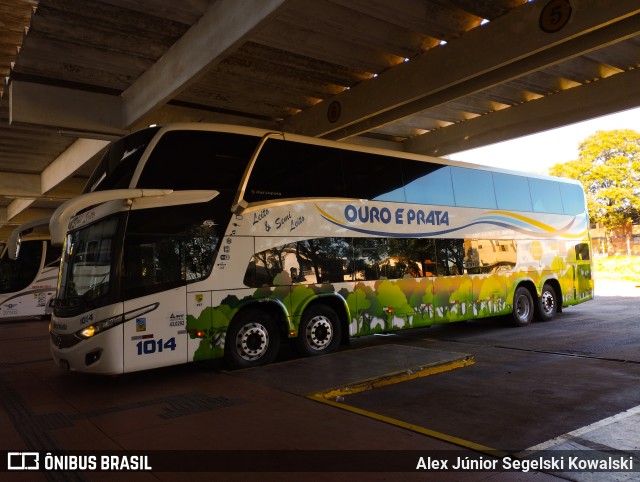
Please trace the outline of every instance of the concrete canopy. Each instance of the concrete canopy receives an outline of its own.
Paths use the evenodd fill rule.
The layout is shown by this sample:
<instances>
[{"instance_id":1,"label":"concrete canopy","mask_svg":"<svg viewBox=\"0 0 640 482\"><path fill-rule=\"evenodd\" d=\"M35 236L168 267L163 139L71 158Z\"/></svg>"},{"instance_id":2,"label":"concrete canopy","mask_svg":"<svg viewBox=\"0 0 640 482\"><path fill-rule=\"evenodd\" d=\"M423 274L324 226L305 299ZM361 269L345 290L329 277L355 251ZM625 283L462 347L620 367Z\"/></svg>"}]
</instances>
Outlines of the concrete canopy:
<instances>
[{"instance_id":1,"label":"concrete canopy","mask_svg":"<svg viewBox=\"0 0 640 482\"><path fill-rule=\"evenodd\" d=\"M221 122L265 127L431 155L442 155L513 138L640 105L640 0L490 0L193 0L178 3L167 0L0 0L0 67L6 80L0 101L0 239L4 238L14 225L51 213L61 202L79 193L101 151L111 139L148 124L176 121Z\"/></svg>"}]
</instances>

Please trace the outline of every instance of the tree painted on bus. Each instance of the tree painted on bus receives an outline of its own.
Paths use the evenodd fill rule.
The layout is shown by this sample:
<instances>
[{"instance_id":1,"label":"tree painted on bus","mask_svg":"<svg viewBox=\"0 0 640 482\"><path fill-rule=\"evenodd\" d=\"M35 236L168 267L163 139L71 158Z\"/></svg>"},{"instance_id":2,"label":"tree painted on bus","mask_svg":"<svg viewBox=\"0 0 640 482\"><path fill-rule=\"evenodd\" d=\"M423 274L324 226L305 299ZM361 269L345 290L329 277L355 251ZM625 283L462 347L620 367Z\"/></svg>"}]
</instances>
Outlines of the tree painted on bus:
<instances>
[{"instance_id":1,"label":"tree painted on bus","mask_svg":"<svg viewBox=\"0 0 640 482\"><path fill-rule=\"evenodd\" d=\"M558 248L545 241L532 241L523 255L520 269L516 271L496 271L492 273L454 276L414 277L410 271L424 269L427 265L396 264L383 267L396 273L405 272L404 277L397 279L379 279L375 281L347 281L336 283L327 282L299 284L285 268L274 274L270 284L257 288L250 294L240 299L229 295L217 306L205 309L197 318L189 314L187 319L190 336L195 338L194 329L205 333L194 355L195 360L223 357L225 334L230 322L241 307L255 300L278 299L287 308L292 326L296 331L306 306L315 299L338 293L345 301L349 314L349 334L364 335L484 317L511 313L513 294L516 286L523 280L531 280L539 291L551 272L559 281L565 302L573 304L592 295L590 264L577 262L570 257L546 256ZM443 262L438 262L438 271L454 273L461 269L463 245L452 243L443 248L442 256L450 256ZM317 261L317 278L340 277L324 264ZM271 267L285 262L279 253L271 253ZM318 245L327 252L339 252L343 247L334 243L330 246ZM297 253L297 258L313 256L308 253ZM413 249L410 245L403 249Z\"/></svg>"}]
</instances>

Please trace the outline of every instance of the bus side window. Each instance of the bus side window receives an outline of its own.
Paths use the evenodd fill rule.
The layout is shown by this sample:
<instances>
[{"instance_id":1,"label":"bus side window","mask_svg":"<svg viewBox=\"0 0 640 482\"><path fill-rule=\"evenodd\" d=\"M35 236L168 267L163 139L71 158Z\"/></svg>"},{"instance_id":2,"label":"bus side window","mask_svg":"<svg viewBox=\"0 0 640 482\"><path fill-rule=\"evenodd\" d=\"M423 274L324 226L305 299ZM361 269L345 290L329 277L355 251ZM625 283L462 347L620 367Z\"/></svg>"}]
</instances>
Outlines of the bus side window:
<instances>
[{"instance_id":1,"label":"bus side window","mask_svg":"<svg viewBox=\"0 0 640 482\"><path fill-rule=\"evenodd\" d=\"M211 271L220 240L212 214L211 202L195 205L162 207L148 210L131 211L128 220L123 261L124 286L127 299L168 289L206 278Z\"/></svg>"},{"instance_id":2,"label":"bus side window","mask_svg":"<svg viewBox=\"0 0 640 482\"><path fill-rule=\"evenodd\" d=\"M588 243L581 243L576 245L575 246L575 250L576 260L589 260L590 258L590 254L589 247Z\"/></svg>"},{"instance_id":3,"label":"bus side window","mask_svg":"<svg viewBox=\"0 0 640 482\"><path fill-rule=\"evenodd\" d=\"M464 261L466 256L464 243L464 239L437 239L436 242L437 266L438 274L440 276L452 276L465 274Z\"/></svg>"},{"instance_id":4,"label":"bus side window","mask_svg":"<svg viewBox=\"0 0 640 482\"><path fill-rule=\"evenodd\" d=\"M254 254L250 261L244 276L244 284L251 287L273 286L277 284L313 284L343 282L347 276L354 271L350 267L353 257L351 239L338 237L332 238L326 238L316 238L287 244L265 250Z\"/></svg>"}]
</instances>

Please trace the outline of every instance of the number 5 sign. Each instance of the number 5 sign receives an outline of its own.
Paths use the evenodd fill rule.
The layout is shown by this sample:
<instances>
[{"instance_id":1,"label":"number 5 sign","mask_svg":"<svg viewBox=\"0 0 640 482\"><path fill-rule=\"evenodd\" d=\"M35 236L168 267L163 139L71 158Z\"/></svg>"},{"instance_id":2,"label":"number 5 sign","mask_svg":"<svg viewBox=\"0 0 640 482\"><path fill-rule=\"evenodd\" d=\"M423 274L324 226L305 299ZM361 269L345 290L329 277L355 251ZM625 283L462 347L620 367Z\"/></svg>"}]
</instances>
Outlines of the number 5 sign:
<instances>
[{"instance_id":1,"label":"number 5 sign","mask_svg":"<svg viewBox=\"0 0 640 482\"><path fill-rule=\"evenodd\" d=\"M569 20L572 12L572 8L569 0L552 0L546 4L540 15L540 27L544 32L551 33L557 32L565 26Z\"/></svg>"}]
</instances>

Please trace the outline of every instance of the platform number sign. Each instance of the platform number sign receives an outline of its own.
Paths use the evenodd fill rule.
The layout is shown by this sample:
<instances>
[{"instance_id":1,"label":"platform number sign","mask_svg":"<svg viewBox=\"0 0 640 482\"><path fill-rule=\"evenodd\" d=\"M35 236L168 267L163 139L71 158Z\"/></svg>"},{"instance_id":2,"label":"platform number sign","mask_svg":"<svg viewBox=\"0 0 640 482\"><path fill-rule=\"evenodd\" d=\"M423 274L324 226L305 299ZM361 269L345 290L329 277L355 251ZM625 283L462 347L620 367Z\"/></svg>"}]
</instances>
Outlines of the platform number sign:
<instances>
[{"instance_id":1,"label":"platform number sign","mask_svg":"<svg viewBox=\"0 0 640 482\"><path fill-rule=\"evenodd\" d=\"M569 0L552 0L546 4L540 15L540 27L544 32L553 33L562 29L568 22L571 16L572 10L571 4Z\"/></svg>"}]
</instances>

